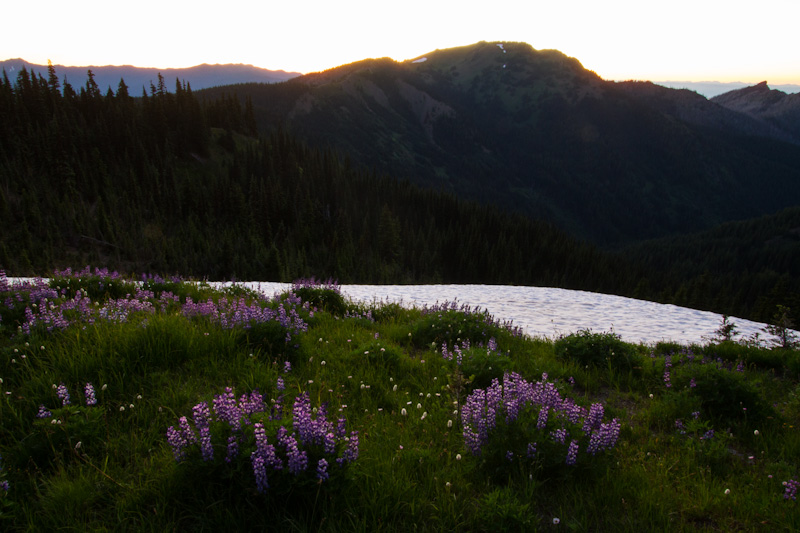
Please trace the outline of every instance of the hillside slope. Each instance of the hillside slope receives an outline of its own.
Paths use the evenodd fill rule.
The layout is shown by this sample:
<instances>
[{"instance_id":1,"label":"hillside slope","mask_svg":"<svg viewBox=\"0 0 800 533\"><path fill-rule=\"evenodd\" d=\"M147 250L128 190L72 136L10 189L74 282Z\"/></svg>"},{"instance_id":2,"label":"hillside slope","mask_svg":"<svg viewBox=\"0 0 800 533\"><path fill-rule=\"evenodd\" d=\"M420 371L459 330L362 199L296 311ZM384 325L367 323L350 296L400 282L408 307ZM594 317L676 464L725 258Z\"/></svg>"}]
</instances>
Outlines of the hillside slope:
<instances>
[{"instance_id":1,"label":"hillside slope","mask_svg":"<svg viewBox=\"0 0 800 533\"><path fill-rule=\"evenodd\" d=\"M744 88L726 93L713 98L712 101L728 109L737 111L782 131L796 142L800 142L800 93L788 94L779 90L771 89L765 81L753 86Z\"/></svg>"},{"instance_id":2,"label":"hillside slope","mask_svg":"<svg viewBox=\"0 0 800 533\"><path fill-rule=\"evenodd\" d=\"M800 151L792 138L753 117L722 107L693 92L668 89L648 83L617 83L605 81L573 59L553 50L538 51L523 43L483 43L435 52L401 63L388 59L370 59L274 85L247 84L204 91L204 98L216 98L220 93L233 91L243 99L250 97L261 130L283 126L315 144L331 146L349 155L354 162L422 184L552 221L574 234L608 246L662 236L706 229L722 222L758 216L800 203Z\"/></svg>"}]
</instances>

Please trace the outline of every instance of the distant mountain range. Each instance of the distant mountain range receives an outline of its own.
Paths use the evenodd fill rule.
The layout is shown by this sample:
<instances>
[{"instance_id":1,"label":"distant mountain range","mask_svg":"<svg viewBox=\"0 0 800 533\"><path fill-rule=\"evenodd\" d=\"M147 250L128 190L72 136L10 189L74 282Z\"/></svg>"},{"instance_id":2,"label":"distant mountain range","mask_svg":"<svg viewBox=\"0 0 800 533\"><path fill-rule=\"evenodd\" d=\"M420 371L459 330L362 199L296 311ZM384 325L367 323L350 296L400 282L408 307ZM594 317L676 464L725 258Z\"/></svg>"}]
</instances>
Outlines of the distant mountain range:
<instances>
[{"instance_id":1,"label":"distant mountain range","mask_svg":"<svg viewBox=\"0 0 800 533\"><path fill-rule=\"evenodd\" d=\"M652 238L704 230L727 221L755 217L800 204L800 136L794 116L799 97L762 87L729 100L711 101L693 91L671 89L648 82L610 82L583 68L579 61L554 50L535 50L525 43L483 43L433 52L412 60L371 59L295 78L279 85L245 84L236 86L234 93L251 100L262 132L278 126L286 128L318 146L329 146L348 155L352 161L377 171L551 221L571 233L602 245L617 246ZM745 103L760 95L769 90L768 109L745 111ZM200 97L213 99L232 88L202 90Z\"/></svg>"},{"instance_id":2,"label":"distant mountain range","mask_svg":"<svg viewBox=\"0 0 800 533\"><path fill-rule=\"evenodd\" d=\"M686 89L694 91L710 99L716 96L732 91L744 88L749 86L749 84L740 82L728 82L706 81L697 82L679 81L654 81L656 84L675 89ZM800 92L800 85L794 84L775 84L770 87L775 90L779 90L786 93L796 93Z\"/></svg>"},{"instance_id":3,"label":"distant mountain range","mask_svg":"<svg viewBox=\"0 0 800 533\"><path fill-rule=\"evenodd\" d=\"M66 79L76 90L85 84L88 77L86 72L91 69L96 83L104 94L110 87L115 93L122 78L125 82L131 95L140 96L143 89L149 91L151 83L156 86L159 73L164 77L168 90L173 91L177 79L188 82L193 90L249 82L272 83L280 82L301 75L295 72L274 71L243 64L230 64L216 65L202 64L195 67L163 69L128 66L92 66L70 67L59 65L54 65L60 80ZM47 65L32 64L22 59L9 59L0 62L0 70L4 70L12 81L16 78L16 73L23 68L47 78Z\"/></svg>"},{"instance_id":4,"label":"distant mountain range","mask_svg":"<svg viewBox=\"0 0 800 533\"><path fill-rule=\"evenodd\" d=\"M82 86L87 78L87 70L91 69L100 88L104 91L110 87L115 92L121 77L131 89L149 88L150 83L156 84L158 72L162 74L171 90L176 78L189 82L194 90L233 84L253 82L272 83L284 81L302 75L297 72L275 71L249 65L237 64L203 64L191 68L169 69L146 68L130 66L91 66L69 67L55 65L62 80L65 75L73 86ZM709 99L724 93L747 87L747 83L706 81L697 82L683 81L654 81L655 84L676 89L687 89L698 93ZM9 59L0 62L0 71L5 70L11 79L23 67L46 76L47 65L34 64L21 59ZM800 85L787 84L783 85L772 85L772 89L790 93L800 93Z\"/></svg>"},{"instance_id":5,"label":"distant mountain range","mask_svg":"<svg viewBox=\"0 0 800 533\"><path fill-rule=\"evenodd\" d=\"M785 132L796 140L800 138L800 93L790 94L769 87L765 81L754 86L728 92L710 99L712 102L754 118Z\"/></svg>"},{"instance_id":6,"label":"distant mountain range","mask_svg":"<svg viewBox=\"0 0 800 533\"><path fill-rule=\"evenodd\" d=\"M709 229L724 222L762 216L800 203L800 96L769 88L766 83L730 91L708 99L694 90L669 88L650 82L610 82L583 68L579 61L554 50L536 50L524 43L483 43L437 51L410 60L370 59L308 75L270 71L247 65L202 65L186 69L144 69L133 67L91 67L100 90L115 89L122 77L135 97L163 75L170 91L176 79L188 81L201 98L214 99L225 93L250 99L261 132L285 127L316 146L329 146L348 155L352 162L383 173L551 221L572 234L607 246L621 246L643 240ZM9 77L23 67L47 77L47 67L17 59L0 62ZM57 75L78 87L85 83L87 67L56 67Z\"/></svg>"}]
</instances>

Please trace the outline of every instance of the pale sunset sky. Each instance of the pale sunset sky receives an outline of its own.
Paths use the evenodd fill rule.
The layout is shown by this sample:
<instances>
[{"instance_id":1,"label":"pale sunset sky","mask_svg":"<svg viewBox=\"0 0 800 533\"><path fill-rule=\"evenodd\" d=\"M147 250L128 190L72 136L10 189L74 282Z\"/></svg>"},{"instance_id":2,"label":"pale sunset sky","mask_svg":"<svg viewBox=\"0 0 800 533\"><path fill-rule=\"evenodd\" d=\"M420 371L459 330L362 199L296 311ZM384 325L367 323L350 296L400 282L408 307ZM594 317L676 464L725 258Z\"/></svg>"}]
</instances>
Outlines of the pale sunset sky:
<instances>
[{"instance_id":1,"label":"pale sunset sky","mask_svg":"<svg viewBox=\"0 0 800 533\"><path fill-rule=\"evenodd\" d=\"M433 50L468 45L480 41L522 41L538 49L556 49L579 60L588 69L609 80L741 81L747 83L800 84L800 0L765 0L742 2L735 0L600 0L479 2L470 0L384 2L377 0L303 1L247 1L165 0L154 2L113 2L106 0L29 0L5 4L0 37L0 59L22 58L33 63L73 66L129 65L161 68L188 67L204 63L242 63L270 69L305 73L323 70L362 59L388 56L399 61L415 58Z\"/></svg>"}]
</instances>

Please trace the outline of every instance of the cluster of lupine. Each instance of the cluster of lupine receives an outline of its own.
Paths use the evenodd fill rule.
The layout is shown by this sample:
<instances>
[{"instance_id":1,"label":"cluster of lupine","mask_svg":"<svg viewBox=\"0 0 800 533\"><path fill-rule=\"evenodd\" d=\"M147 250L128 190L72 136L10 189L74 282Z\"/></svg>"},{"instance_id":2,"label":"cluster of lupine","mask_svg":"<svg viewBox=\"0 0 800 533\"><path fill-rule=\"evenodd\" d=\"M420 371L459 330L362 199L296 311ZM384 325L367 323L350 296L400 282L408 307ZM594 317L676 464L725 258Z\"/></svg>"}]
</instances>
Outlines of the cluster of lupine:
<instances>
[{"instance_id":1,"label":"cluster of lupine","mask_svg":"<svg viewBox=\"0 0 800 533\"><path fill-rule=\"evenodd\" d=\"M441 303L437 302L431 305L424 304L420 310L423 316L433 314L438 314L453 311L466 314L465 315L477 317L488 326L501 328L508 331L513 335L517 337L522 337L523 331L521 327L513 325L513 321L507 320L501 321L493 317L489 312L478 307L474 307L464 304L459 305L457 301L450 302L446 301Z\"/></svg>"},{"instance_id":2,"label":"cluster of lupine","mask_svg":"<svg viewBox=\"0 0 800 533\"><path fill-rule=\"evenodd\" d=\"M785 489L784 495L784 499L788 500L789 499L796 501L797 497L797 490L800 486L800 482L791 478L790 480L783 482Z\"/></svg>"},{"instance_id":3,"label":"cluster of lupine","mask_svg":"<svg viewBox=\"0 0 800 533\"><path fill-rule=\"evenodd\" d=\"M465 351L469 350L470 346L469 340L464 340L466 341L462 341L461 346L457 344L454 345L452 351L448 349L447 342L443 343L441 348L441 352L444 359L450 361L455 359L456 363L460 366L463 360L463 355Z\"/></svg>"},{"instance_id":4,"label":"cluster of lupine","mask_svg":"<svg viewBox=\"0 0 800 533\"><path fill-rule=\"evenodd\" d=\"M317 289L330 290L338 294L341 294L341 287L339 283L331 278L324 282L313 277L311 278L304 278L296 280L292 283L292 293L299 289Z\"/></svg>"},{"instance_id":5,"label":"cluster of lupine","mask_svg":"<svg viewBox=\"0 0 800 533\"><path fill-rule=\"evenodd\" d=\"M462 341L460 346L455 343L451 351L446 342L442 343L441 352L444 359L450 361L455 359L456 363L460 366L462 363L465 352L469 351L471 347L471 344L469 340ZM486 346L486 355L498 354L498 346L495 338L491 337ZM484 348L483 343L476 345L480 348Z\"/></svg>"},{"instance_id":6,"label":"cluster of lupine","mask_svg":"<svg viewBox=\"0 0 800 533\"><path fill-rule=\"evenodd\" d=\"M290 341L293 336L307 330L307 324L300 314L300 309L308 309L308 304L292 293L272 300L263 297L253 302L242 297L230 299L224 297L216 302L210 299L203 303L195 303L189 297L182 306L178 296L168 291L161 292L157 298L153 291L142 287L130 286L131 292L123 298L108 299L102 303L92 301L86 290L80 288L68 294L67 288L51 288L46 281L39 279L11 285L4 272L0 270L0 295L4 307L9 310L18 309L19 331L26 335L38 328L47 331L62 330L76 324L90 325L100 321L120 323L128 321L133 313L155 314L158 309L163 313L179 305L183 314L188 317L204 317L224 328L242 327L249 328L256 324L271 321L278 322L286 331L286 342ZM97 269L93 272L88 267L79 273L68 269L54 274L68 282L72 278L83 281L80 276L96 276L99 289L110 282L118 282L119 274ZM154 278L147 280L154 283L163 280Z\"/></svg>"},{"instance_id":7,"label":"cluster of lupine","mask_svg":"<svg viewBox=\"0 0 800 533\"><path fill-rule=\"evenodd\" d=\"M40 326L51 332L56 329L63 330L73 324L79 323L92 324L99 320L117 323L127 322L130 314L136 312L144 312L152 314L154 310L153 304L149 301L135 298L130 296L120 299L109 299L101 306L96 306L84 293L79 291L73 298L53 301L44 298L39 305L31 305L25 309L25 320L21 327L22 332L30 334L33 329Z\"/></svg>"},{"instance_id":8,"label":"cluster of lupine","mask_svg":"<svg viewBox=\"0 0 800 533\"><path fill-rule=\"evenodd\" d=\"M75 271L70 267L69 267L62 271L55 270L54 274L56 277L71 278L81 278L94 277L109 280L117 280L122 278L119 273L115 271L109 271L108 268L99 268L95 267L94 269L87 265L81 271Z\"/></svg>"},{"instance_id":9,"label":"cluster of lupine","mask_svg":"<svg viewBox=\"0 0 800 533\"><path fill-rule=\"evenodd\" d=\"M723 360L719 357L714 357L706 356L699 358L690 351L675 353L664 355L664 368L663 381L666 388L672 388L672 371L678 367L691 367L694 365L714 365L717 369L730 371L743 372L745 368L744 363L740 360L735 363ZM651 363L655 368L657 358L656 354L650 353ZM690 389L696 387L696 379L690 378L689 385Z\"/></svg>"},{"instance_id":10,"label":"cluster of lupine","mask_svg":"<svg viewBox=\"0 0 800 533\"><path fill-rule=\"evenodd\" d=\"M356 310L348 310L344 313L344 318L362 319L371 322L376 322L372 314L371 308L362 313Z\"/></svg>"},{"instance_id":11,"label":"cluster of lupine","mask_svg":"<svg viewBox=\"0 0 800 533\"><path fill-rule=\"evenodd\" d=\"M56 392L57 396L61 402L61 406L64 407L71 405L71 398L68 389L64 383L57 384L53 384L53 388ZM85 405L89 407L94 406L97 404L96 394L93 385L88 381L84 386L84 393ZM53 416L51 411L50 411L41 403L37 414L37 418L49 418Z\"/></svg>"},{"instance_id":12,"label":"cluster of lupine","mask_svg":"<svg viewBox=\"0 0 800 533\"><path fill-rule=\"evenodd\" d=\"M589 409L579 406L571 399L562 397L554 383L547 380L547 374L543 374L541 381L529 382L516 373L505 373L502 384L496 378L490 387L473 391L467 398L461 412L464 441L467 448L473 455L479 456L498 424L512 425L521 417L536 421L535 430L541 440L545 439L549 444L566 445L565 464L575 464L578 458L579 450L583 448L586 454L593 456L616 446L621 424L617 418L603 423L604 409L601 403L592 404ZM544 440L529 442L523 455L536 456L543 448Z\"/></svg>"},{"instance_id":13,"label":"cluster of lupine","mask_svg":"<svg viewBox=\"0 0 800 533\"><path fill-rule=\"evenodd\" d=\"M700 441L706 441L714 438L715 432L713 428L709 427L708 422L700 419L700 411L696 411L692 413L688 423L684 423L683 419L675 419L675 426L680 435L685 435L689 438L698 437Z\"/></svg>"},{"instance_id":14,"label":"cluster of lupine","mask_svg":"<svg viewBox=\"0 0 800 533\"><path fill-rule=\"evenodd\" d=\"M256 324L275 321L286 329L286 341L290 341L293 334L297 335L307 330L308 325L299 314L298 309L303 308L307 310L308 306L292 293L286 297L278 300L278 304L274 309L257 301L251 302L244 298L229 299L224 297L216 301L209 299L205 302L196 303L189 297L182 307L182 313L188 317L203 317L227 329L238 327L248 328Z\"/></svg>"},{"instance_id":15,"label":"cluster of lupine","mask_svg":"<svg viewBox=\"0 0 800 533\"><path fill-rule=\"evenodd\" d=\"M5 271L0 270L0 311L0 325L5 318L6 322L11 322L10 317L16 316L21 318L23 310L30 307L37 308L41 305L41 302L51 299L58 298L58 292L50 287L44 280L38 279L27 281L18 282L13 285L9 282Z\"/></svg>"},{"instance_id":16,"label":"cluster of lupine","mask_svg":"<svg viewBox=\"0 0 800 533\"><path fill-rule=\"evenodd\" d=\"M210 408L207 402L202 402L193 407L192 423L186 416L180 418L177 426L169 426L166 435L176 461L183 462L193 447L198 446L203 461L214 461L215 448L226 448L225 462L230 463L243 456L249 456L257 489L263 493L268 487L268 473L286 471L295 476L311 471L321 481L330 477L329 466L333 460L341 467L356 460L359 454L358 431L346 432L346 419L340 418L335 424L327 419L326 405L312 410L309 394L305 392L295 399L292 409L291 424L282 420L281 409L275 406L281 402L281 397L271 405L271 415L267 415L267 401L257 390L241 396L237 399L232 388L228 387L223 394L216 395ZM267 433L269 427L275 428L274 445Z\"/></svg>"}]
</instances>

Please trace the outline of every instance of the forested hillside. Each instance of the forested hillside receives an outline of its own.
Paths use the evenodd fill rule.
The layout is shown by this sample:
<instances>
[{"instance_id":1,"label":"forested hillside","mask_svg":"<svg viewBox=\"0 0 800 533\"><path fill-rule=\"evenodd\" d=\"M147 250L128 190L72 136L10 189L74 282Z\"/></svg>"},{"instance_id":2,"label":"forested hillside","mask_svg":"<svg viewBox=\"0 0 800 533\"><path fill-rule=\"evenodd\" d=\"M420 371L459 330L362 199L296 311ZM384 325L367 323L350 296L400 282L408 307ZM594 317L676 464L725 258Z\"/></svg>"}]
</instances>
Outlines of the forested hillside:
<instances>
[{"instance_id":1,"label":"forested hillside","mask_svg":"<svg viewBox=\"0 0 800 533\"><path fill-rule=\"evenodd\" d=\"M280 124L313 145L334 147L360 164L427 186L550 221L571 234L609 248L660 237L706 230L724 222L760 216L800 204L800 148L788 131L711 102L694 92L669 89L644 82L610 83L583 67L577 60L554 50L536 50L524 43L482 43L432 52L414 61L397 62L387 58L366 60L275 84L246 84L200 92L202 98L216 99L222 92L235 93L243 103L249 97L260 131L269 132Z\"/></svg>"},{"instance_id":2,"label":"forested hillside","mask_svg":"<svg viewBox=\"0 0 800 533\"><path fill-rule=\"evenodd\" d=\"M66 85L61 96L55 72L50 81L21 74L14 86L6 77L2 89L2 183L0 216L4 230L0 252L0 263L12 274L48 273L53 267L90 262L136 271L176 272L214 278L290 280L303 276L333 276L344 282L467 282L544 284L604 288L602 269L618 269L597 251L544 224L459 200L448 194L422 190L409 184L352 168L333 153L311 149L282 132L257 141L253 136L252 114L233 97L201 105L189 90L178 83L173 94L162 84L140 99L132 99L122 84L116 94L101 95L90 83L78 92Z\"/></svg>"},{"instance_id":3,"label":"forested hillside","mask_svg":"<svg viewBox=\"0 0 800 533\"><path fill-rule=\"evenodd\" d=\"M800 291L791 258L781 263L765 247L763 254L745 254L720 277L715 276L716 262L730 247L705 248L702 235L693 247L672 244L611 254L576 239L547 223L457 198L447 191L437 191L369 171L331 150L312 147L281 129L259 138L252 103L229 94L200 101L187 85L177 81L172 92L163 78L148 93L134 99L124 84L104 95L91 80L78 89L60 81L54 68L47 79L22 71L13 83L5 74L0 87L0 269L11 275L49 274L56 268L101 265L125 271L188 275L200 278L289 281L303 277L334 278L344 283L490 283L554 286L617 294L677 303L763 320L772 316L775 304L792 305ZM779 235L794 235L783 224Z\"/></svg>"}]
</instances>

